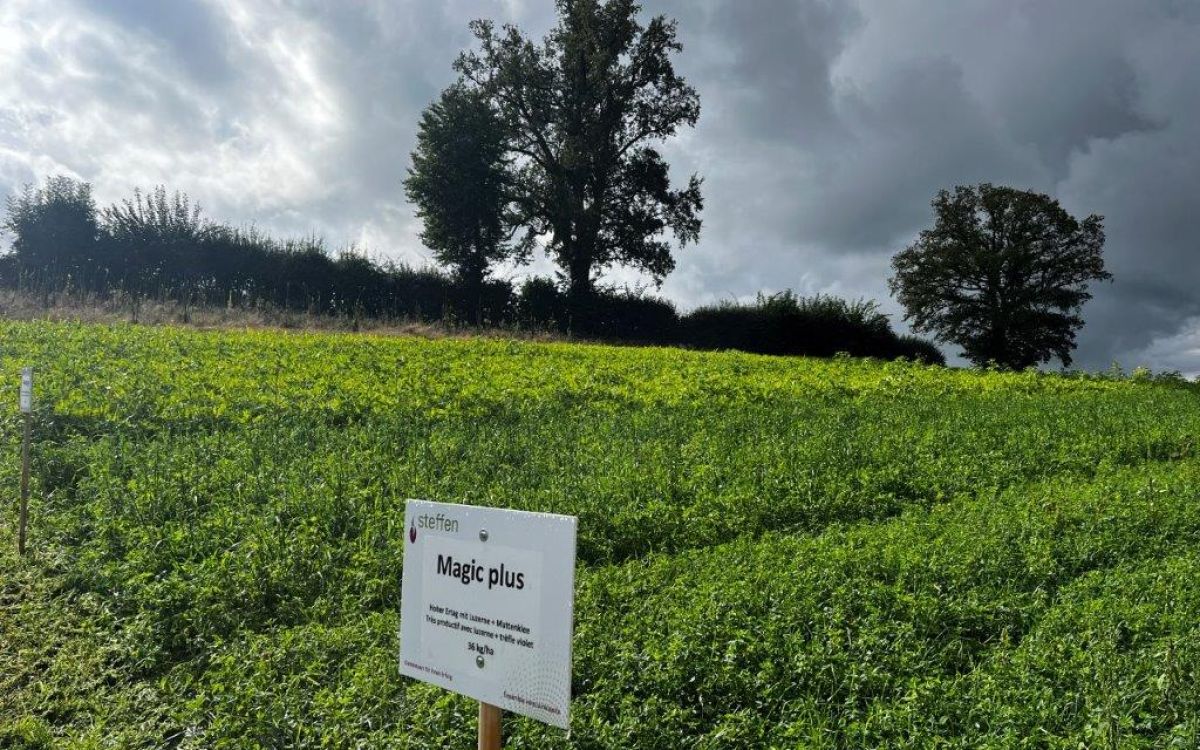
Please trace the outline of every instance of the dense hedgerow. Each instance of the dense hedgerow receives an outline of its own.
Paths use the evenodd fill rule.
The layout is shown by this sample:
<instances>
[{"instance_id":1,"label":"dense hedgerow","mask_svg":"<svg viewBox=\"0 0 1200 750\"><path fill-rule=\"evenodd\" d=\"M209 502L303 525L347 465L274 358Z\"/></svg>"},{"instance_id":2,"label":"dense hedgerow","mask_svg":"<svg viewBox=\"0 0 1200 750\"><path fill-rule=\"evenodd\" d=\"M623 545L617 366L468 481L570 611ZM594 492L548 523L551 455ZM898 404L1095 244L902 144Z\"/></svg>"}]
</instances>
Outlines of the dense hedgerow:
<instances>
[{"instance_id":1,"label":"dense hedgerow","mask_svg":"<svg viewBox=\"0 0 1200 750\"><path fill-rule=\"evenodd\" d=\"M172 301L184 306L279 310L353 319L355 330L363 318L556 331L585 339L796 355L831 356L839 352L885 359L904 357L945 364L933 343L896 335L872 303L849 303L830 297L798 298L790 292L760 297L756 305L702 308L681 317L671 302L639 292L597 289L582 297L570 297L552 279L528 278L518 291L510 281L487 278L487 261L464 275L433 268L418 269L373 259L352 247L333 253L319 236L280 240L253 229L240 229L206 219L185 194L168 195L164 186L101 210L95 205L89 185L66 177L52 177L39 189L29 186L10 199L0 229L12 234L12 250L0 256L0 286L48 300L51 295L80 293L91 300L129 299L135 317L142 300Z\"/></svg>"},{"instance_id":2,"label":"dense hedgerow","mask_svg":"<svg viewBox=\"0 0 1200 750\"><path fill-rule=\"evenodd\" d=\"M1200 399L1184 382L957 371L899 362L786 359L741 354L535 343L0 323L0 399L9 404L0 425L0 482L15 487L17 471L16 371L24 363L38 366L32 558L15 560L7 514L0 543L0 746L66 747L358 746L457 747L471 744L473 704L396 675L403 500L414 497L570 513L580 517L574 717L571 736L518 718L506 724L510 747L648 748L705 747L1015 746L1034 736L1039 747L1195 747L1200 603L1192 582L1200 568Z\"/></svg>"}]
</instances>

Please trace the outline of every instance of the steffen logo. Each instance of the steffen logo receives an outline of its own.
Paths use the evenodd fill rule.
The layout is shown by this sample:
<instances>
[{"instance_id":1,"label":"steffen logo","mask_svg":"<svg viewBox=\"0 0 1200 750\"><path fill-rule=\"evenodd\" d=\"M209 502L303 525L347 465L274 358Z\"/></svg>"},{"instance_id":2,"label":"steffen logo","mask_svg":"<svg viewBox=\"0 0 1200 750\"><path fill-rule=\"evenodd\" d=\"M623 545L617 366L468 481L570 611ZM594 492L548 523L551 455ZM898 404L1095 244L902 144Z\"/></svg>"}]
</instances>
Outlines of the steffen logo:
<instances>
[{"instance_id":1,"label":"steffen logo","mask_svg":"<svg viewBox=\"0 0 1200 750\"><path fill-rule=\"evenodd\" d=\"M410 543L415 543L417 536L417 532L415 526L410 525L409 537Z\"/></svg>"},{"instance_id":2,"label":"steffen logo","mask_svg":"<svg viewBox=\"0 0 1200 750\"><path fill-rule=\"evenodd\" d=\"M457 533L459 529L459 524L458 520L448 517L441 513L435 515L423 514L416 517L416 528L437 531L452 533Z\"/></svg>"}]
</instances>

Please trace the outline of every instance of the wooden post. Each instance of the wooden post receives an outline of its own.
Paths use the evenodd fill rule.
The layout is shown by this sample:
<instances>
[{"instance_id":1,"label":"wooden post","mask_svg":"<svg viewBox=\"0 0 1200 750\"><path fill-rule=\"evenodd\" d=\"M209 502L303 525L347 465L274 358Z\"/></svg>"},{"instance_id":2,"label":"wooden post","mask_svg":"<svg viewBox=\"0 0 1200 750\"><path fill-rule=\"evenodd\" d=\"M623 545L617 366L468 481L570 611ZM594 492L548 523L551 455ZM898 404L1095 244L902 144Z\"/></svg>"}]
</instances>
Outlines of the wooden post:
<instances>
[{"instance_id":1,"label":"wooden post","mask_svg":"<svg viewBox=\"0 0 1200 750\"><path fill-rule=\"evenodd\" d=\"M478 750L501 750L501 709L492 705L480 702L479 707L478 736Z\"/></svg>"},{"instance_id":2,"label":"wooden post","mask_svg":"<svg viewBox=\"0 0 1200 750\"><path fill-rule=\"evenodd\" d=\"M30 463L31 415L28 411L23 413L24 433L22 448L22 466L20 492L20 501L18 525L18 553L20 557L25 554L27 530Z\"/></svg>"}]
</instances>

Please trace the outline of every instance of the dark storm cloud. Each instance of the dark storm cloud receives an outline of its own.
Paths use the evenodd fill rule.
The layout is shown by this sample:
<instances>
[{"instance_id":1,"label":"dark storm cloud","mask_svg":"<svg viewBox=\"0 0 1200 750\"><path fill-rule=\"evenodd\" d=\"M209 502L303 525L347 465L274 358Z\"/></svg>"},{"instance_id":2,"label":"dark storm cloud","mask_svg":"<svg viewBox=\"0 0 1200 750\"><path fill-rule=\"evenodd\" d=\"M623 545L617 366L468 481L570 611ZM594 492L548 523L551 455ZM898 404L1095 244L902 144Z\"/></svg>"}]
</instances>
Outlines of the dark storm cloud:
<instances>
[{"instance_id":1,"label":"dark storm cloud","mask_svg":"<svg viewBox=\"0 0 1200 750\"><path fill-rule=\"evenodd\" d=\"M832 154L813 154L824 167L824 184L816 187L813 198L795 218L795 232L808 234L823 245L865 251L902 244L914 228L928 221L930 196L946 185L990 180L1025 184L1036 178L1039 170L1030 157L1001 134L966 87L960 67L945 57L903 62L855 92L843 95L843 122L852 134L842 149Z\"/></svg>"},{"instance_id":2,"label":"dark storm cloud","mask_svg":"<svg viewBox=\"0 0 1200 750\"><path fill-rule=\"evenodd\" d=\"M985 180L1053 193L1076 215L1105 214L1113 284L1098 287L1081 341L1080 363L1101 368L1113 359L1200 372L1200 299L1190 283L1200 274L1200 248L1190 223L1200 201L1200 146L1193 134L1200 112L1200 6L1187 0L1023 2L1000 0L646 0L646 11L675 17L685 49L677 64L702 95L700 126L664 146L678 180L695 171L707 178L704 240L683 252L663 291L685 305L785 288L879 298L896 315L885 289L889 258L931 221L929 200L939 188ZM550 0L366 0L354 3L219 0L163 3L146 0L10 0L0 7L0 197L22 183L61 171L92 180L104 202L125 196L133 186L164 183L192 192L213 216L282 233L313 232L407 262L425 262L412 213L400 189L420 109L453 79L451 60L471 40L466 21L479 16L513 22L539 36L554 22ZM637 280L615 271L615 282Z\"/></svg>"},{"instance_id":3,"label":"dark storm cloud","mask_svg":"<svg viewBox=\"0 0 1200 750\"><path fill-rule=\"evenodd\" d=\"M1002 71L993 82L993 107L1017 142L1034 144L1046 164L1060 177L1065 175L1070 154L1086 148L1092 140L1117 138L1127 133L1152 129L1156 124L1139 110L1139 75L1120 42L1128 19L1097 4L1096 17L1083 23L1073 9L1050 3L1031 3L1023 6L1024 35Z\"/></svg>"},{"instance_id":4,"label":"dark storm cloud","mask_svg":"<svg viewBox=\"0 0 1200 750\"><path fill-rule=\"evenodd\" d=\"M724 97L722 104L729 119L723 124L736 130L733 137L787 144L806 139L823 138L836 124L830 67L860 19L855 9L846 3L798 2L791 0L766 0L754 3L726 0L713 4L707 15L706 30L710 49L728 44L729 58L727 64L718 57L702 71L705 78L722 86Z\"/></svg>"}]
</instances>

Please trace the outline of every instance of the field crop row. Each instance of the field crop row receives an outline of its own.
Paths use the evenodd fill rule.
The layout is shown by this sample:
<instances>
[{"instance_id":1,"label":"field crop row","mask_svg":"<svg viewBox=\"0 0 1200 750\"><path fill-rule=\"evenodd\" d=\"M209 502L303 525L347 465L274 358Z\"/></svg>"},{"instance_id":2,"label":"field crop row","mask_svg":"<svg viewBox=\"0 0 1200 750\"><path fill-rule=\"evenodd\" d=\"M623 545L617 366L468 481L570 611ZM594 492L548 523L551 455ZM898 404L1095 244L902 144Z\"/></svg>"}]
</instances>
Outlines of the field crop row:
<instances>
[{"instance_id":1,"label":"field crop row","mask_svg":"<svg viewBox=\"0 0 1200 750\"><path fill-rule=\"evenodd\" d=\"M598 347L482 339L438 339L249 331L234 334L230 332L0 321L0 359L10 375L24 363L40 367L39 387L57 415L83 430L91 422L106 431L119 427L210 428L251 423L292 413L311 423L327 420L337 424L404 412L434 417L481 416L551 403L557 408L576 407L591 415L623 406L774 405L782 401L823 399L846 403L861 395L898 396L917 390L927 399L951 400L964 393L994 393L1010 399L1072 394L1131 393L1122 383L1100 379L1047 377L1029 373L979 373L845 358L827 361L730 353L702 353L668 348ZM0 384L0 393L17 387L11 377Z\"/></svg>"},{"instance_id":2,"label":"field crop row","mask_svg":"<svg viewBox=\"0 0 1200 750\"><path fill-rule=\"evenodd\" d=\"M1193 583L1200 570L1200 463L1176 471L1116 472L1087 484L1052 482L1028 492L958 499L933 510L913 510L886 523L856 525L812 537L777 536L590 570L579 580L575 720L571 741L531 720L510 722L511 747L674 748L678 737L697 747L903 747L933 743L948 747L1138 747L1194 747L1200 733L1196 676L1200 675L1200 590ZM394 616L327 626L303 625L230 642L205 675L199 713L212 719L208 740L254 737L267 744L317 743L320 737L359 737L371 725L376 743L402 738L416 746L464 746L470 743L470 703L417 684L383 691L373 675L394 660ZM310 669L316 692L292 686L297 666ZM288 723L300 714L316 720L316 728ZM334 695L323 687L333 682L350 692Z\"/></svg>"}]
</instances>

